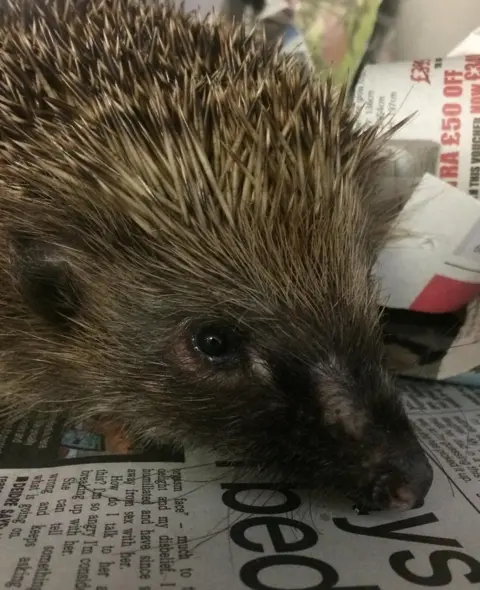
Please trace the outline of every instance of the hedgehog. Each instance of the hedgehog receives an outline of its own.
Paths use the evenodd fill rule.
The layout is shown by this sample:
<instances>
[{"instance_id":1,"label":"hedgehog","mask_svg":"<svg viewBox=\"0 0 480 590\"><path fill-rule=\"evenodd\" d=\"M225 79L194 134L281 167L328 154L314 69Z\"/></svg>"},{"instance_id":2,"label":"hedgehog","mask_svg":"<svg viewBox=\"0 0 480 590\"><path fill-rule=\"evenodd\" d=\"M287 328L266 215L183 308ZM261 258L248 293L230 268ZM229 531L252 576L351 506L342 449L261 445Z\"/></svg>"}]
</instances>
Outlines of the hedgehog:
<instances>
[{"instance_id":1,"label":"hedgehog","mask_svg":"<svg viewBox=\"0 0 480 590\"><path fill-rule=\"evenodd\" d=\"M392 127L361 126L344 87L335 87L329 76L306 75L294 57L240 25L220 17L204 19L169 4L144 4L139 0L95 0L75 4L67 0L19 1L0 9L0 270L2 285L0 300L0 416L7 422L28 415L66 414L77 421L93 418L118 421L133 439L146 444L157 441L208 450L220 457L256 467L259 473L315 490L332 490L367 510L410 510L422 504L432 484L433 472L386 365L378 282L372 272L379 251L394 233L403 198L382 185Z\"/></svg>"}]
</instances>

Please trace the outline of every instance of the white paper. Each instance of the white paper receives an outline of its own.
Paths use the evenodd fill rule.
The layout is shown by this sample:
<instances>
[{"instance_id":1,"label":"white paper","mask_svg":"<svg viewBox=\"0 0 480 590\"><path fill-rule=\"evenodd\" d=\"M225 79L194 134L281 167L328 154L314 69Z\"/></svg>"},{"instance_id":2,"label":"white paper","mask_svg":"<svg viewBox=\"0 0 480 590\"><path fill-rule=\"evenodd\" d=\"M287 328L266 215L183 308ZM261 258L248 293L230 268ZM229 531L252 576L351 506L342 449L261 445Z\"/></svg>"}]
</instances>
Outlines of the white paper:
<instances>
[{"instance_id":1,"label":"white paper","mask_svg":"<svg viewBox=\"0 0 480 590\"><path fill-rule=\"evenodd\" d=\"M375 272L382 282L384 301L389 307L440 313L449 312L466 304L480 291L480 203L456 188L447 185L431 174L426 173L401 214L400 225L409 237L391 243L379 254ZM442 285L451 286L454 293L447 295L442 289Z\"/></svg>"},{"instance_id":2,"label":"white paper","mask_svg":"<svg viewBox=\"0 0 480 590\"><path fill-rule=\"evenodd\" d=\"M450 57L463 56L471 54L476 54L480 53L480 27L479 27L473 31L460 43L447 55Z\"/></svg>"}]
</instances>

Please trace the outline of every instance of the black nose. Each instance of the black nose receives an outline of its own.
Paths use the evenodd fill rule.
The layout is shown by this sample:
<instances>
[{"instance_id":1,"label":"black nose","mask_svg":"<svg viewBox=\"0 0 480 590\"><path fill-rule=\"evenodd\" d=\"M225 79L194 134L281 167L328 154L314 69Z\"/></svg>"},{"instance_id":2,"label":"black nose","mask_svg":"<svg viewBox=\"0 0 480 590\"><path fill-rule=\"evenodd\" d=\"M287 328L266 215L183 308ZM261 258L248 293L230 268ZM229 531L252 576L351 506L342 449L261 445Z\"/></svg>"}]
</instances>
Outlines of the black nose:
<instances>
[{"instance_id":1,"label":"black nose","mask_svg":"<svg viewBox=\"0 0 480 590\"><path fill-rule=\"evenodd\" d=\"M429 492L433 482L433 470L427 458L421 448L400 453L392 458L378 469L364 498L363 505L368 510L391 510L404 511L419 508L423 505L426 497Z\"/></svg>"}]
</instances>

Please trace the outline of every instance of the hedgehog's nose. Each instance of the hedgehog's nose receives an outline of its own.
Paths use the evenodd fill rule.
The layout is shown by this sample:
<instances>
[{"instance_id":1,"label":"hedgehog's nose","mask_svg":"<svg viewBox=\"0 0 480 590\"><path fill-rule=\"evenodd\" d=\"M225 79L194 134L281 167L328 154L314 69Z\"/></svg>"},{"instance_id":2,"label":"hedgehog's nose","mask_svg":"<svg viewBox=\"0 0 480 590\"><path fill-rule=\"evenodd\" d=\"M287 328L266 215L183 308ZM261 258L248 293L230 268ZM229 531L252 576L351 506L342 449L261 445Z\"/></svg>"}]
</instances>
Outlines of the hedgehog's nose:
<instances>
[{"instance_id":1,"label":"hedgehog's nose","mask_svg":"<svg viewBox=\"0 0 480 590\"><path fill-rule=\"evenodd\" d=\"M370 487L368 494L369 498L365 498L365 504L368 510L388 510L405 511L421 507L432 485L433 479L433 470L424 452L420 449L403 453L388 461L377 473Z\"/></svg>"}]
</instances>

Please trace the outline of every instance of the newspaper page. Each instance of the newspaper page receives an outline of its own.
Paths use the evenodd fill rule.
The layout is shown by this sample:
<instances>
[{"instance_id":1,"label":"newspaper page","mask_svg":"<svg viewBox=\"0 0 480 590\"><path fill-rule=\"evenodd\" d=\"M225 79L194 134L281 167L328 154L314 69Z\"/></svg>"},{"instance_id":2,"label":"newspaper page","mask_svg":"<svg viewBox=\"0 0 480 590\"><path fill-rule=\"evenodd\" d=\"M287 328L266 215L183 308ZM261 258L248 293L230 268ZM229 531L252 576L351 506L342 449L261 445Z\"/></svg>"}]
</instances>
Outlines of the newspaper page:
<instances>
[{"instance_id":1,"label":"newspaper page","mask_svg":"<svg viewBox=\"0 0 480 590\"><path fill-rule=\"evenodd\" d=\"M423 507L409 512L357 515L351 506L292 488L288 483L281 485L234 476L232 466L203 454L162 447L137 450L131 447L115 426L79 424L69 429L60 422L33 423L22 422L0 434L0 587L27 590L154 590L163 589L190 590L416 590L423 588L472 589L480 586L480 394L471 389L426 382L405 380L399 383L407 408L435 468L434 484Z\"/></svg>"},{"instance_id":2,"label":"newspaper page","mask_svg":"<svg viewBox=\"0 0 480 590\"><path fill-rule=\"evenodd\" d=\"M394 244L379 262L379 272L384 279L389 306L425 312L450 312L474 299L480 291L480 225L480 204L478 200L480 189L480 54L443 59L430 59L411 62L365 66L355 90L355 101L358 106L365 105L361 112L361 120L372 124L387 115L393 124L415 113L415 117L395 134L395 139L404 141L407 151L424 142L437 143L438 149L434 175L426 174L412 196L404 214L405 226L416 238L414 244L411 240ZM399 274L397 265L412 265L408 274Z\"/></svg>"},{"instance_id":3,"label":"newspaper page","mask_svg":"<svg viewBox=\"0 0 480 590\"><path fill-rule=\"evenodd\" d=\"M420 59L397 63L367 65L362 71L355 89L354 104L361 108L360 119L364 122L374 122L386 116L391 124L413 114L413 119L395 134L392 144L400 167L399 181L419 178L414 191L400 221L410 237L391 243L378 257L376 272L381 282L385 304L392 310L408 310L412 315L403 326L400 321L394 321L395 336L391 336L392 366L405 375L443 380L470 372L480 365L480 44L480 36L477 28L445 58ZM435 326L443 322L437 318L441 314L453 317L456 328L447 333L438 331ZM423 170L419 170L418 159L424 151L429 157L422 157ZM429 326L422 321L429 316Z\"/></svg>"}]
</instances>

